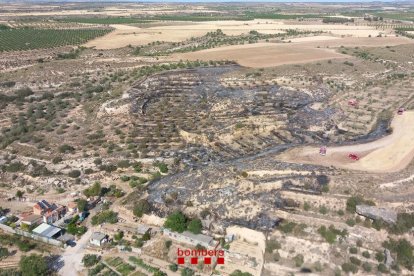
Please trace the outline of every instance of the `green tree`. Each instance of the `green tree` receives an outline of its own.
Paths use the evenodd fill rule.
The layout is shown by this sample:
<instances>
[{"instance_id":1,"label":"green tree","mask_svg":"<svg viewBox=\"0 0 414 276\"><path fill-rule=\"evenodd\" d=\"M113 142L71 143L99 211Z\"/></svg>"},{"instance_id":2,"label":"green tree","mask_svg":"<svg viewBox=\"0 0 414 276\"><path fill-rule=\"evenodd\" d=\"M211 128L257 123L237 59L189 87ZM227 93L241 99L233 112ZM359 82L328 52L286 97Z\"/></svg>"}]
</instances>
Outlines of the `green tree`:
<instances>
[{"instance_id":1,"label":"green tree","mask_svg":"<svg viewBox=\"0 0 414 276\"><path fill-rule=\"evenodd\" d=\"M176 211L174 212L168 216L164 224L164 227L171 229L173 231L175 231L181 233L186 230L187 226L187 219L184 214L179 211Z\"/></svg>"},{"instance_id":2,"label":"green tree","mask_svg":"<svg viewBox=\"0 0 414 276\"><path fill-rule=\"evenodd\" d=\"M22 198L24 194L24 192L19 190L16 192L16 197L18 198Z\"/></svg>"},{"instance_id":3,"label":"green tree","mask_svg":"<svg viewBox=\"0 0 414 276\"><path fill-rule=\"evenodd\" d=\"M83 192L85 196L89 197L93 196L97 196L101 195L102 188L100 182L98 181L96 181L91 187L84 190L84 192Z\"/></svg>"},{"instance_id":4,"label":"green tree","mask_svg":"<svg viewBox=\"0 0 414 276\"><path fill-rule=\"evenodd\" d=\"M195 234L200 234L202 229L202 224L200 219L194 219L190 221L187 227L187 229L191 232Z\"/></svg>"},{"instance_id":5,"label":"green tree","mask_svg":"<svg viewBox=\"0 0 414 276\"><path fill-rule=\"evenodd\" d=\"M22 256L22 257L19 263L20 270L23 276L45 276L50 275L50 274L48 270L47 264L43 257L40 255L34 254L32 254L28 256Z\"/></svg>"},{"instance_id":6,"label":"green tree","mask_svg":"<svg viewBox=\"0 0 414 276\"><path fill-rule=\"evenodd\" d=\"M77 207L79 212L83 212L87 210L87 201L84 199L78 199L77 202Z\"/></svg>"}]
</instances>

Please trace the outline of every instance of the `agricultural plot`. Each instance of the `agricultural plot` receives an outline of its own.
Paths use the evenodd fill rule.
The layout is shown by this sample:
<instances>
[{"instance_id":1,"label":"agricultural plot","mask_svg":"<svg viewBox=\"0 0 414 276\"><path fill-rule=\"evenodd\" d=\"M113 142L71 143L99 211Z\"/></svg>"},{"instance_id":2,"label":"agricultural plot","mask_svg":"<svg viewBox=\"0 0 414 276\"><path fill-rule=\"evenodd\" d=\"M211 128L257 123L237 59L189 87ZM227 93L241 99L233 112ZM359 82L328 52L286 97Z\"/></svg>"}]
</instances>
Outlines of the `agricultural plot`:
<instances>
[{"instance_id":1,"label":"agricultural plot","mask_svg":"<svg viewBox=\"0 0 414 276\"><path fill-rule=\"evenodd\" d=\"M112 29L64 29L66 30L58 29L36 29L25 28L21 29L14 29L0 30L0 51L9 51L28 50L46 48L51 48L69 45L79 45L97 37L102 36L110 32Z\"/></svg>"},{"instance_id":2,"label":"agricultural plot","mask_svg":"<svg viewBox=\"0 0 414 276\"><path fill-rule=\"evenodd\" d=\"M327 49L308 48L297 44L285 44L259 43L254 45L245 45L229 46L195 52L190 53L173 55L173 58L179 59L198 60L228 59L237 61L240 65L255 68L271 67L286 64L304 63L314 61L341 58L345 58L346 56Z\"/></svg>"},{"instance_id":3,"label":"agricultural plot","mask_svg":"<svg viewBox=\"0 0 414 276\"><path fill-rule=\"evenodd\" d=\"M102 24L106 25L113 24L130 24L145 23L149 23L154 21L152 20L143 19L139 18L119 17L69 17L61 20L59 21L64 22L80 23L89 24Z\"/></svg>"}]
</instances>

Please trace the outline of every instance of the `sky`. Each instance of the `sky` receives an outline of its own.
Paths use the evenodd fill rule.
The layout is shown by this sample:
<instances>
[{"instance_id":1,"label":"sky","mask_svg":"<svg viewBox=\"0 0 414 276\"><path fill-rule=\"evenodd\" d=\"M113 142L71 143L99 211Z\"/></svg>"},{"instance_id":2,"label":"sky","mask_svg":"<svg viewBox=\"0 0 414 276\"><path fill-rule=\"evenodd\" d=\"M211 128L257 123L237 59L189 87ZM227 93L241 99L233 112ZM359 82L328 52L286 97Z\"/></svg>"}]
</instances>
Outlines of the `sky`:
<instances>
[{"instance_id":1,"label":"sky","mask_svg":"<svg viewBox=\"0 0 414 276\"><path fill-rule=\"evenodd\" d=\"M303 0L250 0L246 1L240 0L224 0L226 1L218 0L138 0L141 2L154 2L169 3L173 2L184 3L216 3L237 2L241 3L264 2L287 3L291 2L304 3L313 3L317 2L332 3L361 3L384 2L395 2L397 1L391 0L383 0L379 1L365 0L353 0L349 1L339 0L307 0L309 1ZM398 1L401 2L408 2L406 1Z\"/></svg>"}]
</instances>

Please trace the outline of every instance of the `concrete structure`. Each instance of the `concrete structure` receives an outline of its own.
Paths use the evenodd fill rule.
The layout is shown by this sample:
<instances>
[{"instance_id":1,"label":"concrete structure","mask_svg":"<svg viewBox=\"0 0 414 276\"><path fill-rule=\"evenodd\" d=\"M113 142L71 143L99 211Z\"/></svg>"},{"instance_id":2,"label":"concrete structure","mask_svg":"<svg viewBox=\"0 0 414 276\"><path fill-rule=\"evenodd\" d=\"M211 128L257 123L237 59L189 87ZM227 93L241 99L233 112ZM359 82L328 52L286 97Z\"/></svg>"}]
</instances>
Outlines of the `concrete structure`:
<instances>
[{"instance_id":1,"label":"concrete structure","mask_svg":"<svg viewBox=\"0 0 414 276\"><path fill-rule=\"evenodd\" d=\"M397 219L397 214L395 211L383 208L375 207L376 206L362 205L357 205L356 208L356 213L365 217L375 220L381 219L386 222L392 224L396 223Z\"/></svg>"},{"instance_id":2,"label":"concrete structure","mask_svg":"<svg viewBox=\"0 0 414 276\"><path fill-rule=\"evenodd\" d=\"M91 237L90 240L90 244L97 246L101 246L105 243L107 242L107 236L105 234L98 232L94 232Z\"/></svg>"},{"instance_id":3,"label":"concrete structure","mask_svg":"<svg viewBox=\"0 0 414 276\"><path fill-rule=\"evenodd\" d=\"M40 224L42 221L42 216L34 214L30 214L30 215L25 216L21 218L20 222L22 223L30 226Z\"/></svg>"},{"instance_id":4,"label":"concrete structure","mask_svg":"<svg viewBox=\"0 0 414 276\"><path fill-rule=\"evenodd\" d=\"M213 247L217 244L216 243L213 238L213 237L201 234L194 234L188 231L184 231L183 233L179 233L171 231L167 229L164 229L164 236L176 241L190 244L194 246L199 245L203 246L207 248L209 247Z\"/></svg>"},{"instance_id":5,"label":"concrete structure","mask_svg":"<svg viewBox=\"0 0 414 276\"><path fill-rule=\"evenodd\" d=\"M42 224L35 228L32 232L33 233L46 238L55 238L59 237L62 233L62 229L45 223L42 223Z\"/></svg>"}]
</instances>

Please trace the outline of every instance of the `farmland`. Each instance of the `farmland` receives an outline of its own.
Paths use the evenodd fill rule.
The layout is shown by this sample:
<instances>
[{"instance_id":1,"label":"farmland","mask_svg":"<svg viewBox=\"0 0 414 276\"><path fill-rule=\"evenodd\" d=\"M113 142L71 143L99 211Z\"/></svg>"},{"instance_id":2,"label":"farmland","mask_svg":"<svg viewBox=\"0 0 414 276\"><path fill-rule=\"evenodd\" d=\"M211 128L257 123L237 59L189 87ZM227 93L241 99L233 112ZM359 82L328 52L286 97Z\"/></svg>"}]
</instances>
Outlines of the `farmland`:
<instances>
[{"instance_id":1,"label":"farmland","mask_svg":"<svg viewBox=\"0 0 414 276\"><path fill-rule=\"evenodd\" d=\"M13 51L28 50L46 48L51 48L69 45L80 45L88 41L97 37L102 36L110 32L110 29L66 29L62 30L56 29L43 29L21 28L16 29L11 29L0 30L0 51Z\"/></svg>"}]
</instances>

